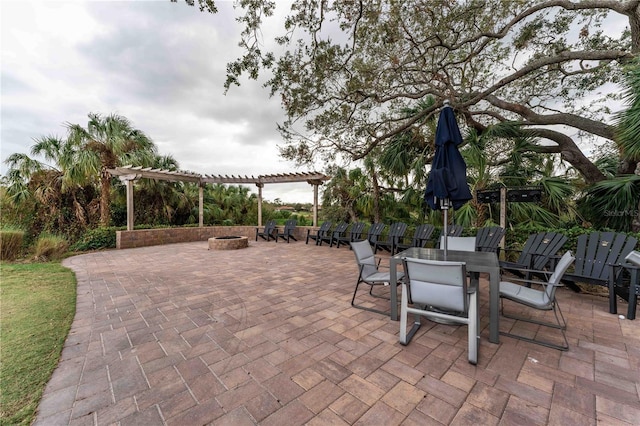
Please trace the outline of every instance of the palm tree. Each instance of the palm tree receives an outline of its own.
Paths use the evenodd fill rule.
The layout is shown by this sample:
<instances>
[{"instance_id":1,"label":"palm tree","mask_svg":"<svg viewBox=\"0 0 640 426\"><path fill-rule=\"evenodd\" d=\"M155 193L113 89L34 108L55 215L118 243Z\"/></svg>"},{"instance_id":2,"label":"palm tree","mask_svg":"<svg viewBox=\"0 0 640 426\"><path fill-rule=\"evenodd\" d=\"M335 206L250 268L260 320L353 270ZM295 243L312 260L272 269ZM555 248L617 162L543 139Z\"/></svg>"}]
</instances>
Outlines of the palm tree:
<instances>
[{"instance_id":1,"label":"palm tree","mask_svg":"<svg viewBox=\"0 0 640 426\"><path fill-rule=\"evenodd\" d=\"M154 160L156 156L156 145L142 131L135 129L127 118L116 114L105 116L90 112L86 129L79 125L67 123L68 135L66 143L74 154L74 165L69 165L73 169L77 169L79 174L95 176L99 177L100 187L100 221L103 226L108 226L110 221L111 176L107 171L118 166L133 164L140 165Z\"/></svg>"}]
</instances>

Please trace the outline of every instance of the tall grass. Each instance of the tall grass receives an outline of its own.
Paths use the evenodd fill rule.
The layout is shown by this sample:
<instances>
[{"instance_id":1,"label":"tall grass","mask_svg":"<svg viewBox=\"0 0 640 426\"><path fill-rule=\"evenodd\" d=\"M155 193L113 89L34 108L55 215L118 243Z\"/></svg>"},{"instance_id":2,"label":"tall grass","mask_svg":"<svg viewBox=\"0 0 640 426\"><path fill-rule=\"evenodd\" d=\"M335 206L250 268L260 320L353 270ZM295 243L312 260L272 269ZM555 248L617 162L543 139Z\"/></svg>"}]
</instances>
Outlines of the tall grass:
<instances>
[{"instance_id":1,"label":"tall grass","mask_svg":"<svg viewBox=\"0 0 640 426\"><path fill-rule=\"evenodd\" d=\"M14 260L21 254L23 245L24 235L24 231L16 228L4 227L0 230L0 260Z\"/></svg>"},{"instance_id":2,"label":"tall grass","mask_svg":"<svg viewBox=\"0 0 640 426\"><path fill-rule=\"evenodd\" d=\"M47 261L61 259L68 249L69 245L65 238L59 236L48 234L42 234L35 243L35 255L36 259Z\"/></svg>"},{"instance_id":3,"label":"tall grass","mask_svg":"<svg viewBox=\"0 0 640 426\"><path fill-rule=\"evenodd\" d=\"M76 291L76 281L72 272L58 263L10 264L1 263L0 268L2 283L0 294L0 318L2 337L0 347L0 425L30 425L34 419L35 413L44 388L57 364L67 335L75 313Z\"/></svg>"}]
</instances>

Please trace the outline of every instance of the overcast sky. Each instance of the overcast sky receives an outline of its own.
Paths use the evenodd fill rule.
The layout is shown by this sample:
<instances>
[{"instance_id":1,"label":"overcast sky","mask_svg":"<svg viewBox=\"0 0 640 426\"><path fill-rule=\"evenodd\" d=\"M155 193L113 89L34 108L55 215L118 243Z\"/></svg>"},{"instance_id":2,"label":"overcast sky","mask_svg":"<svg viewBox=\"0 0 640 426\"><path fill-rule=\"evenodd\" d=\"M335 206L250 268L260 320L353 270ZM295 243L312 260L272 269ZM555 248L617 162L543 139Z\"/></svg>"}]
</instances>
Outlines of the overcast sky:
<instances>
[{"instance_id":1,"label":"overcast sky","mask_svg":"<svg viewBox=\"0 0 640 426\"><path fill-rule=\"evenodd\" d=\"M204 174L243 175L307 172L279 158L277 146L283 142L275 127L284 117L277 98L271 99L260 83L246 80L224 95L226 64L239 56L238 40L241 29L235 20L236 12L231 1L216 1L220 13L214 15L186 5L183 0L172 4L168 0L150 1L0 1L1 29L1 173L6 173L5 158L15 152L29 153L34 138L47 135L65 136L64 122L86 126L89 112L123 115L153 139L162 154L172 154L182 169ZM266 185L262 195L269 200L280 199L287 202L313 202L313 188L307 183ZM280 2L277 9L287 13L289 6ZM274 38L265 33L265 42Z\"/></svg>"}]
</instances>

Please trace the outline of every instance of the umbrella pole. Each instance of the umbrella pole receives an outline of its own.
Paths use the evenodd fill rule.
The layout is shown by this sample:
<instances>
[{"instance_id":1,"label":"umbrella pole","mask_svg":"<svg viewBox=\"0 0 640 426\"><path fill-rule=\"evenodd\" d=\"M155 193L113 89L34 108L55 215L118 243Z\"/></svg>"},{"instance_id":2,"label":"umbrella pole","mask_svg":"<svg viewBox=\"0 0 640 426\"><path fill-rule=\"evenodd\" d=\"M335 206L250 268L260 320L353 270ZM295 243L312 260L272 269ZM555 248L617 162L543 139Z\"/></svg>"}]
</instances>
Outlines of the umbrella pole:
<instances>
[{"instance_id":1,"label":"umbrella pole","mask_svg":"<svg viewBox=\"0 0 640 426\"><path fill-rule=\"evenodd\" d=\"M443 244L443 248L445 256L446 259L446 257L448 249L448 212L449 204L448 199L446 199L441 201L441 208L443 211L444 218L443 231L444 239Z\"/></svg>"}]
</instances>

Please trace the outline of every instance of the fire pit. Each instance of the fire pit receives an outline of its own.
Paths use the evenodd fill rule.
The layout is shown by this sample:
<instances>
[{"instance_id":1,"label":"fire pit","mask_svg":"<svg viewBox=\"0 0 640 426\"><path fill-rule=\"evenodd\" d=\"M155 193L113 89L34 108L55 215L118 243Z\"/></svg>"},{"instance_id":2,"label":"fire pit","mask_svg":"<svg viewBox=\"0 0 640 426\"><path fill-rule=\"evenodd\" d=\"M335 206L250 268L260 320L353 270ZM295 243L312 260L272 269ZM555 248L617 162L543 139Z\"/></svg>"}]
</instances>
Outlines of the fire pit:
<instances>
[{"instance_id":1,"label":"fire pit","mask_svg":"<svg viewBox=\"0 0 640 426\"><path fill-rule=\"evenodd\" d=\"M248 237L244 236L222 236L218 237L208 238L208 244L209 250L232 250L246 248L248 247Z\"/></svg>"}]
</instances>

